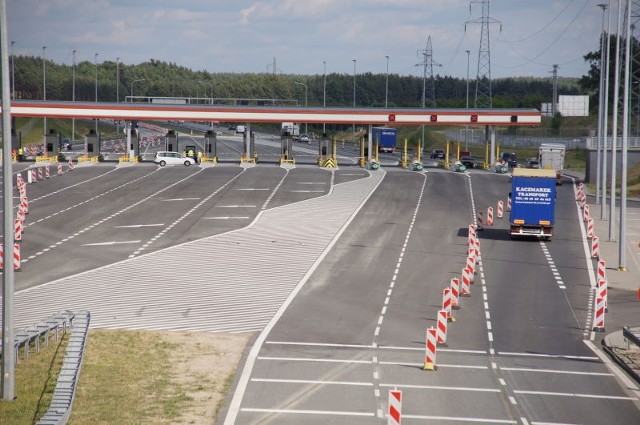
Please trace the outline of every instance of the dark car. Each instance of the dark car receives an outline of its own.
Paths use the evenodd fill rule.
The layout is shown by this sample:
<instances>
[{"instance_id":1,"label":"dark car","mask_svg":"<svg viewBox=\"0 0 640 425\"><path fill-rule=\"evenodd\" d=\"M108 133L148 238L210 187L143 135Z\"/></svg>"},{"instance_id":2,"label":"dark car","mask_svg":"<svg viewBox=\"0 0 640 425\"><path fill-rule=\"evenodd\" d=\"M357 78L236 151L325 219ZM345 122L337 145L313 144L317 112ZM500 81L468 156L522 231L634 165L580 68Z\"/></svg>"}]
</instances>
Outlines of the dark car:
<instances>
[{"instance_id":1,"label":"dark car","mask_svg":"<svg viewBox=\"0 0 640 425\"><path fill-rule=\"evenodd\" d=\"M503 152L501 156L501 162L505 162L507 163L509 167L517 167L517 163L516 154L513 152Z\"/></svg>"},{"instance_id":2,"label":"dark car","mask_svg":"<svg viewBox=\"0 0 640 425\"><path fill-rule=\"evenodd\" d=\"M431 153L430 157L432 158L430 159L435 159L444 160L445 158L445 151L442 149L434 149Z\"/></svg>"},{"instance_id":3,"label":"dark car","mask_svg":"<svg viewBox=\"0 0 640 425\"><path fill-rule=\"evenodd\" d=\"M469 156L463 156L461 157L460 158L460 162L467 168L474 168L475 166L475 160L473 157Z\"/></svg>"},{"instance_id":4,"label":"dark car","mask_svg":"<svg viewBox=\"0 0 640 425\"><path fill-rule=\"evenodd\" d=\"M60 141L59 149L60 147L61 151L63 149L71 150L72 146L72 142L67 138L65 138Z\"/></svg>"}]
</instances>

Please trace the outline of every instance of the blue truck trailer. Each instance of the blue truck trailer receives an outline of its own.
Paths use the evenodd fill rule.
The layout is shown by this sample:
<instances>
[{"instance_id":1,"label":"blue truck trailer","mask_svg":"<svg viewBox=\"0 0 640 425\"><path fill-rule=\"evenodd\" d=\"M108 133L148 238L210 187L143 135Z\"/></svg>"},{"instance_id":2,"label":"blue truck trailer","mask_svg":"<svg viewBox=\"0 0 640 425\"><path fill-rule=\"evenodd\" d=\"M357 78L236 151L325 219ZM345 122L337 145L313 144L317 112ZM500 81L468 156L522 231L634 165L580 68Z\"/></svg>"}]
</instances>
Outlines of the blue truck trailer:
<instances>
[{"instance_id":1,"label":"blue truck trailer","mask_svg":"<svg viewBox=\"0 0 640 425\"><path fill-rule=\"evenodd\" d=\"M514 168L512 178L510 224L510 234L511 238L530 236L548 240L552 238L555 216L556 190L556 170Z\"/></svg>"},{"instance_id":2,"label":"blue truck trailer","mask_svg":"<svg viewBox=\"0 0 640 425\"><path fill-rule=\"evenodd\" d=\"M396 146L396 141L397 131L395 128L383 127L372 127L372 138L374 145L378 145L378 152L389 152L394 153Z\"/></svg>"}]
</instances>

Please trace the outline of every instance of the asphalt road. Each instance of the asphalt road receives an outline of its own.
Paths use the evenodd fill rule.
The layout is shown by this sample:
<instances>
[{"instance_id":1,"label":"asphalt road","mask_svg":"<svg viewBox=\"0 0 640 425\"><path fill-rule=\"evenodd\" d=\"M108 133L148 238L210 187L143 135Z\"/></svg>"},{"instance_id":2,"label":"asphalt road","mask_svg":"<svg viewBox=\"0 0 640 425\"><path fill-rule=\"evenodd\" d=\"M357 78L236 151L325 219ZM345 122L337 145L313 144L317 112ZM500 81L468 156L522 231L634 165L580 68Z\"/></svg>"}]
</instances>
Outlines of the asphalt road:
<instances>
[{"instance_id":1,"label":"asphalt road","mask_svg":"<svg viewBox=\"0 0 640 425\"><path fill-rule=\"evenodd\" d=\"M220 423L386 424L388 390L402 389L404 423L432 423L637 424L640 419L638 392L629 387L592 351L590 281L572 185L563 185L558 194L556 234L551 242L509 240L505 218L480 232L481 260L470 297L463 298L447 335L447 344L438 348L435 371L424 371L425 330L435 323L444 288L452 277L459 277L466 258L467 227L477 212L506 198L509 188L508 176L475 171L459 173L433 169L421 174L394 168L372 172L345 166L334 172L306 166L289 169L274 166L158 167L148 164L121 166L105 163L80 167L27 186L30 203L22 249L22 271L16 273L18 325L27 326L60 309L90 308L94 327L228 331L262 331L238 372L238 378Z\"/></svg>"}]
</instances>

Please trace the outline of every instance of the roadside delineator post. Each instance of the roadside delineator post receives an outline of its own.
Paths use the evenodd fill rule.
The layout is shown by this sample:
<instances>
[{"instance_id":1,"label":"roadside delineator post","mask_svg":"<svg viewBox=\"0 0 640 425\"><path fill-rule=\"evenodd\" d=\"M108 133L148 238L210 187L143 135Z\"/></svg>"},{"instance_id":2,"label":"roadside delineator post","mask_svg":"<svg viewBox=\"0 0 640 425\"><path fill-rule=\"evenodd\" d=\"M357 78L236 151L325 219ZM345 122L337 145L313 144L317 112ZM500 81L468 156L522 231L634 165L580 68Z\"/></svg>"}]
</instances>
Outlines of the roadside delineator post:
<instances>
[{"instance_id":1,"label":"roadside delineator post","mask_svg":"<svg viewBox=\"0 0 640 425\"><path fill-rule=\"evenodd\" d=\"M592 239L591 248L591 254L592 258L599 258L600 254L599 253L599 239L598 237L594 235Z\"/></svg>"},{"instance_id":2,"label":"roadside delineator post","mask_svg":"<svg viewBox=\"0 0 640 425\"><path fill-rule=\"evenodd\" d=\"M501 200L498 201L497 214L497 218L503 218L504 214L504 202Z\"/></svg>"},{"instance_id":3,"label":"roadside delineator post","mask_svg":"<svg viewBox=\"0 0 640 425\"><path fill-rule=\"evenodd\" d=\"M450 282L451 294L451 305L452 309L459 309L459 299L460 287L460 283L459 279L455 278L451 278Z\"/></svg>"},{"instance_id":4,"label":"roadside delineator post","mask_svg":"<svg viewBox=\"0 0 640 425\"><path fill-rule=\"evenodd\" d=\"M46 165L45 168L45 178L50 178L50 169L49 165Z\"/></svg>"},{"instance_id":5,"label":"roadside delineator post","mask_svg":"<svg viewBox=\"0 0 640 425\"><path fill-rule=\"evenodd\" d=\"M21 271L21 262L20 245L16 243L14 246L13 260L14 270L17 271Z\"/></svg>"},{"instance_id":6,"label":"roadside delineator post","mask_svg":"<svg viewBox=\"0 0 640 425\"><path fill-rule=\"evenodd\" d=\"M597 283L597 290L596 295L604 299L605 311L606 312L608 312L608 285L607 280L601 279L599 279Z\"/></svg>"},{"instance_id":7,"label":"roadside delineator post","mask_svg":"<svg viewBox=\"0 0 640 425\"><path fill-rule=\"evenodd\" d=\"M476 263L475 258L471 253L467 258L467 269L468 267L470 274L473 276L475 274L475 265ZM471 282L473 282L473 277L471 278Z\"/></svg>"},{"instance_id":8,"label":"roadside delineator post","mask_svg":"<svg viewBox=\"0 0 640 425\"><path fill-rule=\"evenodd\" d=\"M594 236L594 219L591 217L589 217L587 221L587 237L589 238L593 238Z\"/></svg>"},{"instance_id":9,"label":"roadside delineator post","mask_svg":"<svg viewBox=\"0 0 640 425\"><path fill-rule=\"evenodd\" d=\"M438 344L446 344L447 334L447 325L448 321L447 316L447 311L443 309L438 311L437 322L437 340Z\"/></svg>"},{"instance_id":10,"label":"roadside delineator post","mask_svg":"<svg viewBox=\"0 0 640 425\"><path fill-rule=\"evenodd\" d=\"M598 261L597 270L597 279L601 279L606 280L606 261L604 260L600 260Z\"/></svg>"},{"instance_id":11,"label":"roadside delineator post","mask_svg":"<svg viewBox=\"0 0 640 425\"><path fill-rule=\"evenodd\" d=\"M511 211L512 204L511 197L508 197L507 200L507 206L506 210L509 211Z\"/></svg>"},{"instance_id":12,"label":"roadside delineator post","mask_svg":"<svg viewBox=\"0 0 640 425\"><path fill-rule=\"evenodd\" d=\"M42 180L43 178L43 169L42 167L38 167L37 172L37 178L38 180Z\"/></svg>"},{"instance_id":13,"label":"roadside delineator post","mask_svg":"<svg viewBox=\"0 0 640 425\"><path fill-rule=\"evenodd\" d=\"M476 219L477 223L476 228L477 231L483 230L482 223L483 225L483 213L482 211L478 211Z\"/></svg>"},{"instance_id":14,"label":"roadside delineator post","mask_svg":"<svg viewBox=\"0 0 640 425\"><path fill-rule=\"evenodd\" d=\"M584 222L588 222L588 220L590 217L590 209L589 205L585 205L583 209L583 220Z\"/></svg>"},{"instance_id":15,"label":"roadside delineator post","mask_svg":"<svg viewBox=\"0 0 640 425\"><path fill-rule=\"evenodd\" d=\"M27 182L28 184L32 184L33 183L35 179L34 180L34 175L33 171L35 170L27 170Z\"/></svg>"},{"instance_id":16,"label":"roadside delineator post","mask_svg":"<svg viewBox=\"0 0 640 425\"><path fill-rule=\"evenodd\" d=\"M436 368L436 358L437 340L436 329L432 327L427 330L426 335L426 350L425 359L424 363L423 370L427 370L434 371Z\"/></svg>"},{"instance_id":17,"label":"roadside delineator post","mask_svg":"<svg viewBox=\"0 0 640 425\"><path fill-rule=\"evenodd\" d=\"M15 218L14 221L14 240L17 241L21 241L22 239L22 232L23 222L20 218Z\"/></svg>"},{"instance_id":18,"label":"roadside delineator post","mask_svg":"<svg viewBox=\"0 0 640 425\"><path fill-rule=\"evenodd\" d=\"M605 303L604 298L600 297L601 296L596 296L596 302L594 312L594 321L593 331L600 332L605 332Z\"/></svg>"},{"instance_id":19,"label":"roadside delineator post","mask_svg":"<svg viewBox=\"0 0 640 425\"><path fill-rule=\"evenodd\" d=\"M447 320L454 323L455 319L452 314L451 295L451 288L448 287L443 290L443 300L442 309L446 311L447 313Z\"/></svg>"},{"instance_id":20,"label":"roadside delineator post","mask_svg":"<svg viewBox=\"0 0 640 425\"><path fill-rule=\"evenodd\" d=\"M494 212L493 207L488 207L487 212L487 216L486 225L489 226L493 226L494 222Z\"/></svg>"},{"instance_id":21,"label":"roadside delineator post","mask_svg":"<svg viewBox=\"0 0 640 425\"><path fill-rule=\"evenodd\" d=\"M461 280L461 296L470 296L471 272L470 274L469 270L467 266L465 266L462 271Z\"/></svg>"},{"instance_id":22,"label":"roadside delineator post","mask_svg":"<svg viewBox=\"0 0 640 425\"><path fill-rule=\"evenodd\" d=\"M72 159L69 159L68 164L68 170L70 171L74 169L74 164Z\"/></svg>"},{"instance_id":23,"label":"roadside delineator post","mask_svg":"<svg viewBox=\"0 0 640 425\"><path fill-rule=\"evenodd\" d=\"M395 389L389 391L388 402L388 416L387 425L401 425L401 419L402 397L402 391Z\"/></svg>"},{"instance_id":24,"label":"roadside delineator post","mask_svg":"<svg viewBox=\"0 0 640 425\"><path fill-rule=\"evenodd\" d=\"M58 163L57 168L57 176L62 175L63 171L62 164L60 163Z\"/></svg>"}]
</instances>

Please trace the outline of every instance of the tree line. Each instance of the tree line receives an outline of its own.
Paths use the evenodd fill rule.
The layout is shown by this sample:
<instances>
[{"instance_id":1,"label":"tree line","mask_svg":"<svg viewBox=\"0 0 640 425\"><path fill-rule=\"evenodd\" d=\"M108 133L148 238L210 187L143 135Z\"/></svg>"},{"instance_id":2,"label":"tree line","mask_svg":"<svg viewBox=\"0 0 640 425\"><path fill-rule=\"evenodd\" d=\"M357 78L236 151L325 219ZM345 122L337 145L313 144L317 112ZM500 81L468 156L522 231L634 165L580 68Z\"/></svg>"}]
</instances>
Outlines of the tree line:
<instances>
[{"instance_id":1,"label":"tree line","mask_svg":"<svg viewBox=\"0 0 640 425\"><path fill-rule=\"evenodd\" d=\"M107 60L96 65L89 61L78 62L75 67L32 56L15 56L10 63L16 99L41 100L46 95L46 100L71 101L75 94L75 101L96 101L96 82L99 102L124 102L126 96L181 97L204 98L287 99L303 106L306 99L309 106L345 107L353 105L354 76L347 74L307 75L256 73L210 73L206 71L194 71L183 66L153 59L139 64L129 65ZM551 102L553 90L551 78L516 77L492 80L493 108L540 108L541 103ZM388 106L393 107L418 107L422 104L423 88L423 77L388 74ZM360 107L385 107L387 75L368 72L355 75L355 104ZM467 83L465 79L436 75L432 81L435 92L436 108L465 108L467 100ZM589 84L580 85L577 78L558 78L558 93L569 95L588 94ZM475 80L469 80L469 107L474 105ZM588 83L590 79L586 76L582 78Z\"/></svg>"}]
</instances>

